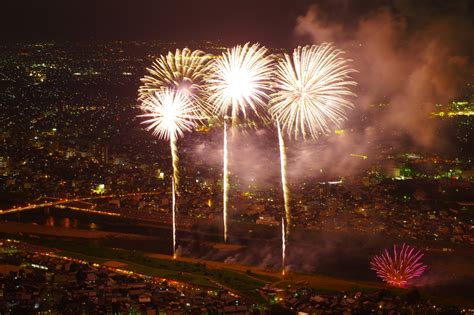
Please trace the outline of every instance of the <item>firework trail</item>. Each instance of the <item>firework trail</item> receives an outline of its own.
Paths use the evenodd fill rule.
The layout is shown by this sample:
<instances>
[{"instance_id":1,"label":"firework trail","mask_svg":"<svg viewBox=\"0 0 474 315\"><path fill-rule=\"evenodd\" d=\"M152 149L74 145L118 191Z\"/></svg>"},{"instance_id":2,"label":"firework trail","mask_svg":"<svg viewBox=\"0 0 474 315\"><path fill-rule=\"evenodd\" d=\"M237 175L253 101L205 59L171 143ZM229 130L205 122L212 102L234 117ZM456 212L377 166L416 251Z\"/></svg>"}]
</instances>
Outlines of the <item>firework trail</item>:
<instances>
[{"instance_id":1,"label":"firework trail","mask_svg":"<svg viewBox=\"0 0 474 315\"><path fill-rule=\"evenodd\" d=\"M263 107L267 98L267 91L269 87L269 81L271 73L271 60L267 55L267 49L257 44L251 45L248 43L242 46L239 45L229 49L218 58L211 63L207 83L207 88L209 92L209 103L212 104L213 112L224 119L224 169L223 173L224 181L223 215L224 233L224 240L227 241L227 219L228 197L228 167L227 124L226 119L229 115L231 122L231 129L240 118L246 119L250 112L254 113L258 118L260 114L259 107Z\"/></svg>"},{"instance_id":2,"label":"firework trail","mask_svg":"<svg viewBox=\"0 0 474 315\"><path fill-rule=\"evenodd\" d=\"M224 236L224 241L227 241L227 216L228 194L228 151L227 128L227 117L224 117L224 135L223 144L224 148L223 163L223 214Z\"/></svg>"},{"instance_id":3,"label":"firework trail","mask_svg":"<svg viewBox=\"0 0 474 315\"><path fill-rule=\"evenodd\" d=\"M170 148L172 159L173 176L172 177L173 181L173 185L175 189L175 193L179 196L180 196L180 192L178 188L179 186L179 159L177 145L177 140L174 134L170 134Z\"/></svg>"},{"instance_id":4,"label":"firework trail","mask_svg":"<svg viewBox=\"0 0 474 315\"><path fill-rule=\"evenodd\" d=\"M281 221L282 223L282 262L282 274L284 277L285 273L285 265L286 247L286 237L285 220L283 216Z\"/></svg>"},{"instance_id":5,"label":"firework trail","mask_svg":"<svg viewBox=\"0 0 474 315\"><path fill-rule=\"evenodd\" d=\"M279 144L280 159L281 173L281 181L284 200L285 215L288 228L291 224L291 214L289 200L289 195L290 195L288 186L287 182L286 169L287 162L285 145L279 121L277 119L277 125Z\"/></svg>"},{"instance_id":6,"label":"firework trail","mask_svg":"<svg viewBox=\"0 0 474 315\"><path fill-rule=\"evenodd\" d=\"M176 259L176 214L177 208L176 199L176 195L180 195L179 188L178 190L179 184L179 161L177 145L177 140L173 133L170 136L170 145L172 160L172 167L173 171L172 180L172 230L173 252L173 259Z\"/></svg>"},{"instance_id":7,"label":"firework trail","mask_svg":"<svg viewBox=\"0 0 474 315\"><path fill-rule=\"evenodd\" d=\"M177 256L176 251L176 207L177 209L176 202L176 183L173 175L172 180L172 234L173 254L173 259L176 259Z\"/></svg>"},{"instance_id":8,"label":"firework trail","mask_svg":"<svg viewBox=\"0 0 474 315\"><path fill-rule=\"evenodd\" d=\"M289 191L286 176L286 158L283 133L287 133L289 137L297 139L301 135L305 140L309 134L314 140L323 134L330 132L331 128L338 126L345 118L345 111L354 105L346 98L354 95L349 88L357 84L350 79L350 74L356 71L348 67L349 60L342 57L343 52L326 43L319 46L315 45L295 48L291 57L287 53L277 62L272 87L275 92L270 95L270 113L277 125L280 150L282 185L285 202L285 209L287 220L287 234L289 234L291 222L291 211L289 203Z\"/></svg>"},{"instance_id":9,"label":"firework trail","mask_svg":"<svg viewBox=\"0 0 474 315\"><path fill-rule=\"evenodd\" d=\"M173 172L172 177L172 214L173 236L173 257L176 258L176 213L177 209L176 196L179 195L179 175L177 141L178 137L182 137L185 131L190 131L196 126L196 121L200 118L197 107L193 105L190 99L179 90L165 88L160 91L150 94L142 100L141 108L145 113L138 116L147 118L141 124L148 124L145 130L152 131L153 135L161 139L165 139L170 141L170 147L171 151Z\"/></svg>"},{"instance_id":10,"label":"firework trail","mask_svg":"<svg viewBox=\"0 0 474 315\"><path fill-rule=\"evenodd\" d=\"M382 254L374 256L371 262L371 269L375 271L378 277L379 277L390 285L397 287L405 287L408 281L413 278L420 276L425 270L428 267L422 263L421 260L423 253L407 245L403 244L400 250L394 244L393 253L393 257L387 249Z\"/></svg>"}]
</instances>

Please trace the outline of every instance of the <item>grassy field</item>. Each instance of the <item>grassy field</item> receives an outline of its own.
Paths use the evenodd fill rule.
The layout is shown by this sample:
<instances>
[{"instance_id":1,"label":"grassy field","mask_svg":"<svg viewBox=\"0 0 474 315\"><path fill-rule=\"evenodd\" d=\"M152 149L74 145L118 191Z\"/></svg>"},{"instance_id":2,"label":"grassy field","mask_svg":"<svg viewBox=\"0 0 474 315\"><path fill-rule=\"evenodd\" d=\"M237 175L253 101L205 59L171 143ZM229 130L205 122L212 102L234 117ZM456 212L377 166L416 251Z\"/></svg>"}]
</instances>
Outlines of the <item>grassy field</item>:
<instances>
[{"instance_id":1,"label":"grassy field","mask_svg":"<svg viewBox=\"0 0 474 315\"><path fill-rule=\"evenodd\" d=\"M159 268L145 264L140 264L130 260L119 258L112 258L115 260L126 265L120 268L126 270L135 272L152 276L156 276L165 278L170 279L177 280L196 285L208 287L212 288L216 288L216 285L204 278L204 277L188 273L184 273L180 271L176 271L168 269ZM69 250L65 250L61 252L61 254L68 257L84 260L90 262L102 264L112 259L104 258L82 254Z\"/></svg>"},{"instance_id":2,"label":"grassy field","mask_svg":"<svg viewBox=\"0 0 474 315\"><path fill-rule=\"evenodd\" d=\"M177 260L167 259L169 260L161 259L151 258L140 252L130 252L114 249L89 247L86 249L81 246L70 246L73 244L68 244L67 250L63 251L64 255L99 263L103 263L110 260L115 260L127 265L121 269L124 269L148 275L161 277L185 282L196 285L218 289L217 283L247 297L253 297L254 291L265 284L250 276L230 270L222 269L210 269L203 263L197 263L193 264ZM55 246L55 248L62 248L62 246Z\"/></svg>"}]
</instances>

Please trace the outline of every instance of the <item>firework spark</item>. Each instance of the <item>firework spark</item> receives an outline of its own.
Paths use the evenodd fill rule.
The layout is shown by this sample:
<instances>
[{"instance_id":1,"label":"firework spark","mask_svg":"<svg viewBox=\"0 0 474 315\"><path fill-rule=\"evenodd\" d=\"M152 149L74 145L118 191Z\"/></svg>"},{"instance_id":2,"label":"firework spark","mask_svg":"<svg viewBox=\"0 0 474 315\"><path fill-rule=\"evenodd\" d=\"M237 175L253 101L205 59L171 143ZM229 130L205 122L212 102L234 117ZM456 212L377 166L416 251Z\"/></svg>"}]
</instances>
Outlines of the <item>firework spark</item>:
<instances>
[{"instance_id":1,"label":"firework spark","mask_svg":"<svg viewBox=\"0 0 474 315\"><path fill-rule=\"evenodd\" d=\"M215 113L222 117L228 115L232 118L232 122L235 123L241 113L246 119L249 110L258 116L261 114L259 107L265 106L271 73L271 59L267 54L267 49L259 44L255 44L251 45L248 43L242 46L239 45L228 50L224 53L212 63L210 75L207 81L210 94L209 100Z\"/></svg>"},{"instance_id":2,"label":"firework spark","mask_svg":"<svg viewBox=\"0 0 474 315\"><path fill-rule=\"evenodd\" d=\"M316 138L320 135L330 132L331 127L337 127L345 118L345 110L354 106L346 97L354 95L349 88L357 84L350 79L350 74L356 71L348 66L349 60L342 57L343 51L334 48L328 43L319 46L315 45L295 48L292 57L287 54L277 63L273 87L276 91L271 95L270 108L270 113L280 121L282 129L291 137L298 138L299 134L306 138L309 134L312 138Z\"/></svg>"},{"instance_id":3,"label":"firework spark","mask_svg":"<svg viewBox=\"0 0 474 315\"><path fill-rule=\"evenodd\" d=\"M420 261L424 254L407 245L403 244L398 250L396 245L394 245L393 252L393 257L387 249L382 254L374 256L371 262L371 269L375 271L378 277L379 277L390 285L397 287L405 287L408 281L413 278L420 276L425 270L428 267Z\"/></svg>"},{"instance_id":4,"label":"firework spark","mask_svg":"<svg viewBox=\"0 0 474 315\"><path fill-rule=\"evenodd\" d=\"M204 82L212 56L199 50L190 51L187 47L182 50L177 49L174 53L170 52L166 55L162 55L153 62L152 67L147 69L149 74L140 80L144 83L139 89L139 100L143 100L159 91L163 88L169 88L181 91L187 96L191 98L192 102L206 115L208 111L204 100L207 98Z\"/></svg>"},{"instance_id":5,"label":"firework spark","mask_svg":"<svg viewBox=\"0 0 474 315\"><path fill-rule=\"evenodd\" d=\"M176 201L176 195L179 195L179 169L178 164L179 162L177 144L177 139L183 136L185 131L190 131L195 127L196 121L200 118L197 113L197 109L190 100L188 96L184 95L181 91L167 88L149 95L142 100L141 108L146 113L139 116L147 118L141 124L148 124L146 129L159 138L169 140L172 158L173 175L172 176L172 212L173 234L173 257L176 258L176 212L177 208Z\"/></svg>"},{"instance_id":6,"label":"firework spark","mask_svg":"<svg viewBox=\"0 0 474 315\"><path fill-rule=\"evenodd\" d=\"M142 101L141 108L145 113L138 116L148 118L141 123L149 125L145 129L152 132L153 135L166 140L176 139L183 136L185 131L191 131L196 124L196 121L200 118L198 114L197 109L186 95L179 91L167 88L150 95Z\"/></svg>"},{"instance_id":7,"label":"firework spark","mask_svg":"<svg viewBox=\"0 0 474 315\"><path fill-rule=\"evenodd\" d=\"M267 55L267 49L257 44L251 45L248 43L242 46L237 46L229 49L218 58L214 60L211 64L207 81L207 88L209 91L209 100L214 113L221 117L224 117L224 164L223 179L224 183L223 194L223 201L224 240L227 240L227 213L228 191L228 179L227 122L227 117L230 117L231 123L231 127L237 122L240 117L246 119L251 111L258 117L262 111L258 109L264 106L268 96L267 92L269 88L269 81L271 74L271 59Z\"/></svg>"}]
</instances>

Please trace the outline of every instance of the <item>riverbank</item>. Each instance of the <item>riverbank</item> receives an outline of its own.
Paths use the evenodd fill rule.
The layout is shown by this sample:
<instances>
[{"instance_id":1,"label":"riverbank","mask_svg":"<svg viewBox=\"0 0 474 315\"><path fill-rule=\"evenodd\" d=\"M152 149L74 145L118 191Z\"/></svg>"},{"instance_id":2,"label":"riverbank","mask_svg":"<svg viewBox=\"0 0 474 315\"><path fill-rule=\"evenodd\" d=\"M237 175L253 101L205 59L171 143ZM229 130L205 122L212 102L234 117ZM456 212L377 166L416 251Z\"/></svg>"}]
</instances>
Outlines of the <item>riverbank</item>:
<instances>
[{"instance_id":1,"label":"riverbank","mask_svg":"<svg viewBox=\"0 0 474 315\"><path fill-rule=\"evenodd\" d=\"M147 240L153 238L147 236L134 234L117 232L111 232L88 230L69 228L57 226L52 227L39 225L33 223L11 222L0 222L0 231L4 233L10 233L14 234L19 233L40 235L60 237L92 239L109 238L123 238L137 240Z\"/></svg>"}]
</instances>

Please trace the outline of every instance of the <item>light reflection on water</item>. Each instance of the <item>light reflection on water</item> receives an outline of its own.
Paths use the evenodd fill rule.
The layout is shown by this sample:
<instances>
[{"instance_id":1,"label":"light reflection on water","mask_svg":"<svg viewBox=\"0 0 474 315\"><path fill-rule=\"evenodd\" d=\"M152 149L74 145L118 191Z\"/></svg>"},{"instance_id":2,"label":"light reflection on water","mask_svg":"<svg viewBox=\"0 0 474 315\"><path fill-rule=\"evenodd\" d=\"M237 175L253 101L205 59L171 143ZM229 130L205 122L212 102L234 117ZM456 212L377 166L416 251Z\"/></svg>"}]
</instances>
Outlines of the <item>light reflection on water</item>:
<instances>
[{"instance_id":1,"label":"light reflection on water","mask_svg":"<svg viewBox=\"0 0 474 315\"><path fill-rule=\"evenodd\" d=\"M46 220L45 225L49 227L54 227L55 225L55 218L53 216L49 216Z\"/></svg>"},{"instance_id":2,"label":"light reflection on water","mask_svg":"<svg viewBox=\"0 0 474 315\"><path fill-rule=\"evenodd\" d=\"M50 215L45 218L44 225L50 227L54 227L58 226L58 227L73 228L79 228L79 220L75 218L71 219L70 217L59 217L52 215ZM94 230L100 229L98 225L93 222L89 225L89 229ZM31 223L38 224L36 220ZM59 221L59 225L55 223ZM19 221L26 222L22 220L21 220Z\"/></svg>"}]
</instances>

